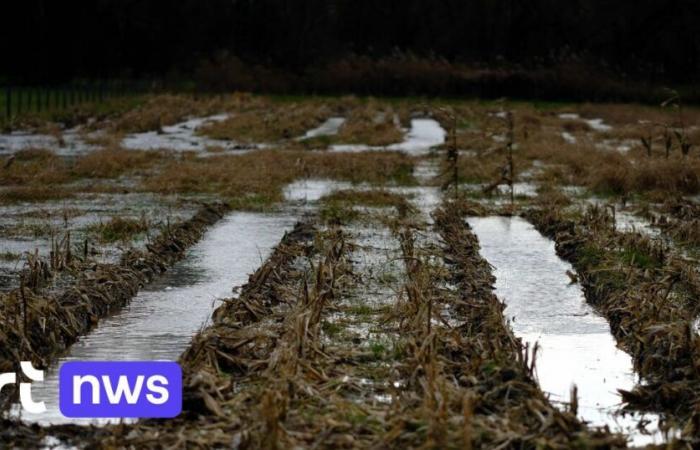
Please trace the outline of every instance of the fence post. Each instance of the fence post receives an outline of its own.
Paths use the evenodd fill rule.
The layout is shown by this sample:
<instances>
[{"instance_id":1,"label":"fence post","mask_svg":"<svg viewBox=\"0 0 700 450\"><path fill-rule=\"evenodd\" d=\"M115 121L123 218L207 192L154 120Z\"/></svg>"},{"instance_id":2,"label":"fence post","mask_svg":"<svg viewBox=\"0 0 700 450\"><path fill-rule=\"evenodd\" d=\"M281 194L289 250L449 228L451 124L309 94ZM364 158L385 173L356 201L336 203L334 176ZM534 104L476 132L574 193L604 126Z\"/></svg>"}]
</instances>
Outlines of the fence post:
<instances>
[{"instance_id":1,"label":"fence post","mask_svg":"<svg viewBox=\"0 0 700 450\"><path fill-rule=\"evenodd\" d=\"M12 115L12 90L10 85L6 86L5 98L6 104L6 117L9 121L10 120Z\"/></svg>"}]
</instances>

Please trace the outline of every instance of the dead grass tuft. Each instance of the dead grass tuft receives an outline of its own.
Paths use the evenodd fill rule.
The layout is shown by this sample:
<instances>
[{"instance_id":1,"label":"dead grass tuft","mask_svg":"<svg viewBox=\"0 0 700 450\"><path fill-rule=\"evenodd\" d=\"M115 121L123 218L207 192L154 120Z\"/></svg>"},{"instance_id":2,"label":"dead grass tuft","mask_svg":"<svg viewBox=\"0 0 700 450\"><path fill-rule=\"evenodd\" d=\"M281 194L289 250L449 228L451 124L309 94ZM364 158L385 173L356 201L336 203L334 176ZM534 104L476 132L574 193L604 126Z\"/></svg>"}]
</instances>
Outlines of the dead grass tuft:
<instances>
[{"instance_id":1,"label":"dead grass tuft","mask_svg":"<svg viewBox=\"0 0 700 450\"><path fill-rule=\"evenodd\" d=\"M128 133L152 131L159 131L163 126L172 125L191 116L204 116L242 107L251 103L260 101L248 95L242 94L233 94L229 96L214 96L197 99L191 96L166 94L148 98L144 103L137 106L120 115L108 127L113 131Z\"/></svg>"},{"instance_id":2,"label":"dead grass tuft","mask_svg":"<svg viewBox=\"0 0 700 450\"><path fill-rule=\"evenodd\" d=\"M92 225L87 228L87 232L97 237L102 242L108 243L115 242L128 242L138 235L147 232L150 228L149 222L143 217L138 219L115 216L106 222L102 222Z\"/></svg>"},{"instance_id":3,"label":"dead grass tuft","mask_svg":"<svg viewBox=\"0 0 700 450\"><path fill-rule=\"evenodd\" d=\"M349 112L344 123L334 141L345 144L364 144L372 146L385 146L402 141L404 134L400 128L401 120L397 111L392 107L370 99L367 103L358 105Z\"/></svg>"},{"instance_id":4,"label":"dead grass tuft","mask_svg":"<svg viewBox=\"0 0 700 450\"><path fill-rule=\"evenodd\" d=\"M154 151L130 150L116 147L110 147L90 153L76 160L72 168L72 174L79 178L116 178L128 172L137 172L149 168L164 158L164 154Z\"/></svg>"},{"instance_id":5,"label":"dead grass tuft","mask_svg":"<svg viewBox=\"0 0 700 450\"><path fill-rule=\"evenodd\" d=\"M610 322L612 332L621 347L633 356L635 368L644 381L631 392L622 392L623 398L631 408L669 413L668 422L683 430L684 437L695 438L699 430L694 426L697 419L696 403L700 384L697 368L700 363L700 348L690 329L692 320L699 312L696 299L700 292L700 279L692 265L669 252L662 242L656 242L638 233L620 233L615 230L614 219L605 208L591 207L582 215L566 215L554 205L544 204L527 215L539 230L556 241L558 254L573 264L586 294L587 301L595 306Z\"/></svg>"},{"instance_id":6,"label":"dead grass tuft","mask_svg":"<svg viewBox=\"0 0 700 450\"><path fill-rule=\"evenodd\" d=\"M407 202L404 196L384 190L340 190L333 193L322 198L322 202L340 202L355 205L360 205L374 207L393 207L406 206Z\"/></svg>"},{"instance_id":7,"label":"dead grass tuft","mask_svg":"<svg viewBox=\"0 0 700 450\"><path fill-rule=\"evenodd\" d=\"M259 143L272 142L291 139L302 135L308 130L317 126L331 114L330 108L312 102L275 105L277 104L267 105L263 108L257 108L236 113L224 121L209 123L197 131L201 134L216 139L230 140L243 143Z\"/></svg>"},{"instance_id":8,"label":"dead grass tuft","mask_svg":"<svg viewBox=\"0 0 700 450\"><path fill-rule=\"evenodd\" d=\"M282 200L282 187L298 178L325 178L350 181L354 183L367 182L381 184L396 182L403 183L413 183L412 173L413 165L412 159L398 152L378 152L370 154L356 153L315 153L296 151L263 150L257 152L233 156L227 155L187 159L180 161L168 161L159 173L143 181L142 189L160 193L201 193L219 195L237 202L240 206L255 209Z\"/></svg>"},{"instance_id":9,"label":"dead grass tuft","mask_svg":"<svg viewBox=\"0 0 700 450\"><path fill-rule=\"evenodd\" d=\"M0 190L0 204L25 203L51 201L69 198L74 195L74 191L69 189L57 186L25 186L21 187L13 187L5 188Z\"/></svg>"}]
</instances>

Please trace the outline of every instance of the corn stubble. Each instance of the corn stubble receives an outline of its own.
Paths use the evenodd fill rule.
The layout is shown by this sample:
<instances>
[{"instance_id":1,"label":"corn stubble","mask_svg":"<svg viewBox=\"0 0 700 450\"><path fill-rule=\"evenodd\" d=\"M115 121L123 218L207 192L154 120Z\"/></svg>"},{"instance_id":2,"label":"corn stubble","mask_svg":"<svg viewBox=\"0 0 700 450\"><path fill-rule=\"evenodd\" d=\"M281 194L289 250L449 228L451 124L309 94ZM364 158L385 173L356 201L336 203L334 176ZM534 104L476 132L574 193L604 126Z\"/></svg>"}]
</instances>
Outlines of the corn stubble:
<instances>
[{"instance_id":1,"label":"corn stubble","mask_svg":"<svg viewBox=\"0 0 700 450\"><path fill-rule=\"evenodd\" d=\"M555 206L546 203L526 213L528 218L542 232L555 240L558 255L574 264L588 301L607 318L619 346L632 355L635 369L644 381L629 392L620 391L629 410L660 412L664 414L666 428L682 429L682 441L690 444L697 441L699 433L697 408L699 387L700 347L692 322L699 312L697 302L700 291L700 278L693 263L678 255L662 242L654 240L638 232L621 232L616 230L611 212L607 208L591 207L582 214L567 214Z\"/></svg>"},{"instance_id":2,"label":"corn stubble","mask_svg":"<svg viewBox=\"0 0 700 450\"><path fill-rule=\"evenodd\" d=\"M100 319L126 305L144 284L155 277L184 256L185 251L199 239L207 228L221 218L228 207L221 204L205 205L190 219L166 229L143 250L133 249L125 252L118 264L102 264L91 261L87 253L71 257L69 240L55 246L49 261L44 261L38 255L30 255L27 267L22 274L22 282L19 288L9 292L0 294L0 372L14 371L18 361L30 360L37 367L44 368L69 346L95 326ZM73 281L62 291L54 293L41 288L59 270L70 271ZM9 395L3 395L3 410L13 397Z\"/></svg>"},{"instance_id":3,"label":"corn stubble","mask_svg":"<svg viewBox=\"0 0 700 450\"><path fill-rule=\"evenodd\" d=\"M478 241L463 220L468 208L451 202L435 212L435 228L427 227L408 204L396 204L395 213L374 222L378 229L386 227L398 253L363 247L378 257L380 267L398 258L403 267L391 280L390 303L351 308L353 293L369 292L379 280L359 258L360 245L354 242L354 224L323 226L313 219L299 224L283 238L266 262L252 275L238 297L224 303L214 312L212 325L200 332L181 359L185 382L184 413L170 421L142 421L136 424L105 427L90 436L103 447L136 446L143 448L181 447L194 448L487 448L610 448L624 447L624 439L603 430L590 430L575 417L575 405L564 411L552 407L534 378L535 349L525 349L504 321L502 304L493 294L491 266L478 254ZM371 343L351 331L353 324L371 323Z\"/></svg>"}]
</instances>

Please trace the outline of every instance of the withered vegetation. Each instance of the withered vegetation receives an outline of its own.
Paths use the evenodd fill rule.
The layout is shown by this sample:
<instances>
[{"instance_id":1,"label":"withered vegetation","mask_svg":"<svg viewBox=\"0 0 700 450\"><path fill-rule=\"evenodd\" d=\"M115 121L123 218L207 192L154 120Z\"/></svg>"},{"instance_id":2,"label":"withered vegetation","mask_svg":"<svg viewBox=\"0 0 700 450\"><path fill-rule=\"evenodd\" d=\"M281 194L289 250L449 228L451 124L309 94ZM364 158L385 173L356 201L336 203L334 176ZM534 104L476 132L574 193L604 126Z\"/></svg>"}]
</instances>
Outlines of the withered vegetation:
<instances>
[{"instance_id":1,"label":"withered vegetation","mask_svg":"<svg viewBox=\"0 0 700 450\"><path fill-rule=\"evenodd\" d=\"M254 209L264 207L282 200L282 187L300 178L320 178L350 181L354 183L367 182L379 184L413 182L413 162L411 158L398 152L354 153L331 153L273 150L263 150L257 152L233 156L214 156L207 158L189 158L179 161L168 161L159 173L144 180L142 188L147 191L169 194L187 192L214 194L230 200L235 206Z\"/></svg>"},{"instance_id":2,"label":"withered vegetation","mask_svg":"<svg viewBox=\"0 0 700 450\"><path fill-rule=\"evenodd\" d=\"M644 381L631 392L622 392L623 399L631 409L657 411L667 413L667 426L681 429L684 440L695 443L699 434L696 407L700 387L697 368L700 363L700 349L693 323L699 312L697 299L700 294L700 279L696 266L671 252L663 242L654 241L638 232L616 232L614 219L607 208L590 207L583 215L565 213L549 204L530 211L527 216L538 229L555 240L558 254L573 264L590 303L608 319L613 334L621 347L633 357L634 367Z\"/></svg>"},{"instance_id":3,"label":"withered vegetation","mask_svg":"<svg viewBox=\"0 0 700 450\"><path fill-rule=\"evenodd\" d=\"M576 417L575 403L566 411L552 407L533 376L535 350L523 349L508 327L502 314L503 304L493 295L491 267L478 255L478 243L463 220L465 209L450 203L435 214L437 230L428 230L410 210L395 207L385 248L364 244L361 228L315 227L309 222L299 224L285 237L262 267L252 275L238 297L226 302L215 311L212 324L199 334L181 358L185 379L184 413L175 419L105 427L78 438L69 435L67 442L98 443L102 447L116 446L205 448L233 446L240 448L360 448L383 447L537 448L543 446L563 448L624 448L624 439L603 431L588 430ZM392 279L372 272L374 265L387 267L398 256L398 271ZM362 296L390 283L374 301ZM354 330L369 326L366 338ZM362 254L379 260L370 264ZM433 235L428 241L416 236Z\"/></svg>"},{"instance_id":4,"label":"withered vegetation","mask_svg":"<svg viewBox=\"0 0 700 450\"><path fill-rule=\"evenodd\" d=\"M0 351L0 370L4 372L13 370L18 361L32 361L35 367L47 367L51 360L97 324L101 318L127 304L143 284L164 271L183 256L186 249L199 239L207 227L220 219L227 207L221 204L206 205L189 220L165 230L142 250L134 249L125 252L118 264L100 264L90 261L88 253L71 255L69 244L62 254L63 266L69 266L75 275L75 280L63 291L58 293L42 292L38 279L51 277L51 270L58 264L42 260L37 256L29 261L20 288L6 293L0 293L0 321L2 328Z\"/></svg>"},{"instance_id":5,"label":"withered vegetation","mask_svg":"<svg viewBox=\"0 0 700 450\"><path fill-rule=\"evenodd\" d=\"M327 106L311 102L297 103L267 104L262 107L247 109L235 113L226 120L205 125L197 133L216 139L230 140L243 143L272 143L282 140L287 140L301 136L308 130L316 127L332 114L333 110Z\"/></svg>"},{"instance_id":6,"label":"withered vegetation","mask_svg":"<svg viewBox=\"0 0 700 450\"><path fill-rule=\"evenodd\" d=\"M404 133L401 129L401 119L398 112L391 106L382 105L375 101L371 100L364 104L357 105L350 110L345 122L340 129L338 135L332 140L337 143L348 144L364 144L372 146L385 146L402 141Z\"/></svg>"},{"instance_id":7,"label":"withered vegetation","mask_svg":"<svg viewBox=\"0 0 700 450\"><path fill-rule=\"evenodd\" d=\"M576 391L568 403L553 405L538 384L535 372L537 349L522 345L503 316L504 304L494 295L492 266L479 255L479 243L464 219L468 216L521 213L557 244L557 253L573 264L588 301L608 320L619 346L631 355L642 383L622 396L627 410L663 412L663 429L680 429L682 436L670 445L698 445L699 348L695 323L700 285L697 262L681 256L681 250L699 248L700 207L688 196L700 193L700 133L690 125L699 113L628 105L535 106L508 102L414 102L348 98L289 102L241 94L197 99L174 96L154 98L132 111L93 125L104 130L100 151L65 159L43 149L22 150L0 170L2 202L37 201L107 191L152 193L168 196L226 200L232 208L258 210L282 204L285 185L301 179L341 180L361 185L331 193L309 207L314 212L283 237L271 255L234 297L223 301L180 359L184 375L184 413L170 421L148 420L99 428L31 427L9 422L0 435L3 445L30 445L49 434L74 445L101 448L624 448L626 437L588 426L579 419ZM0 371L13 369L11 362L26 358L43 367L108 312L127 303L139 287L175 261L227 208L215 205L182 225L169 226L143 250L126 251L117 265L98 264L71 248L69 234L54 240L50 261L35 253L26 255L22 288L1 295ZM452 150L428 184L443 187L443 202L427 225L409 195L398 194L397 186L416 185L415 168L425 169L433 161L396 152L341 153L317 151L339 142L382 146L401 141L412 114L437 118L449 132L450 141L437 151ZM279 147L232 155L221 147L206 154L124 150L117 145L122 132L159 130L184 118L222 112L231 117L201 129L204 135L250 143L275 142ZM90 229L107 242L152 233L153 224L117 216ZM661 232L664 240L616 229L614 210L631 204ZM293 140L332 115L347 118L337 134L305 144ZM531 183L537 198L489 196L487 190L503 184ZM69 289L56 295L42 288L57 271L73 276ZM582 200L600 203L601 196L608 205L581 209Z\"/></svg>"}]
</instances>

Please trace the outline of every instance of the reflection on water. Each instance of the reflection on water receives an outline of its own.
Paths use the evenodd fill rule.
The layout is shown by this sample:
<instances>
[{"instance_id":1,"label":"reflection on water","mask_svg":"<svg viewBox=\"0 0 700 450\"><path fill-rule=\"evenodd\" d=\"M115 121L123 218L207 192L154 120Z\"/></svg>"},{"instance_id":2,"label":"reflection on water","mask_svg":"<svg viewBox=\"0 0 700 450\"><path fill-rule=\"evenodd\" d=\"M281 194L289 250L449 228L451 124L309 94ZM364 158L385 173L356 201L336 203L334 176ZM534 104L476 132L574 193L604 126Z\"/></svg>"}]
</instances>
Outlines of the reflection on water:
<instances>
[{"instance_id":1,"label":"reflection on water","mask_svg":"<svg viewBox=\"0 0 700 450\"><path fill-rule=\"evenodd\" d=\"M345 123L346 119L342 117L331 117L317 127L309 130L302 136L296 140L302 140L309 139L322 136L330 136L338 134L341 126Z\"/></svg>"},{"instance_id":2,"label":"reflection on water","mask_svg":"<svg viewBox=\"0 0 700 450\"><path fill-rule=\"evenodd\" d=\"M209 319L216 300L231 296L233 287L242 285L267 256L286 231L292 228L294 221L293 216L274 214L234 213L210 229L199 243L192 248L185 259L177 264L162 277L142 290L129 306L116 315L104 319L94 331L77 342L60 362L76 360L176 360L188 345L192 337ZM62 417L57 407L58 389L57 370L53 369L42 383L35 383L32 390L35 401L46 400L48 411L38 416L25 415L25 420L47 423L79 422Z\"/></svg>"},{"instance_id":3,"label":"reflection on water","mask_svg":"<svg viewBox=\"0 0 700 450\"><path fill-rule=\"evenodd\" d=\"M150 150L165 149L176 152L190 151L205 154L207 148L217 147L229 153L241 154L257 147L244 145L228 140L214 139L197 133L198 129L207 124L226 120L229 116L225 114L212 115L212 116L192 118L180 123L164 127L159 131L150 131L126 135L121 144L124 148Z\"/></svg>"},{"instance_id":4,"label":"reflection on water","mask_svg":"<svg viewBox=\"0 0 700 450\"><path fill-rule=\"evenodd\" d=\"M537 374L541 386L554 402L569 401L572 383L578 387L580 417L594 425L609 425L611 429L630 433L634 444L640 445L659 440L660 436L646 436L633 429L639 419L615 417L614 412L619 408L621 400L616 389L632 389L636 381L630 356L617 348L606 321L586 303L582 289L578 284L571 284L566 272L574 269L555 254L554 243L537 232L531 224L518 217L488 217L467 219L481 243L483 256L495 267L496 293L507 306L505 312L515 333L531 346L536 342L541 346L537 356ZM658 418L647 416L652 422Z\"/></svg>"},{"instance_id":5,"label":"reflection on water","mask_svg":"<svg viewBox=\"0 0 700 450\"><path fill-rule=\"evenodd\" d=\"M401 151L413 156L418 156L430 154L430 149L443 143L447 133L436 120L427 118L411 119L411 128L405 136L402 142L390 145L386 147L378 146L372 146L361 144L340 144L332 145L329 150L335 152L357 152L385 150Z\"/></svg>"}]
</instances>

